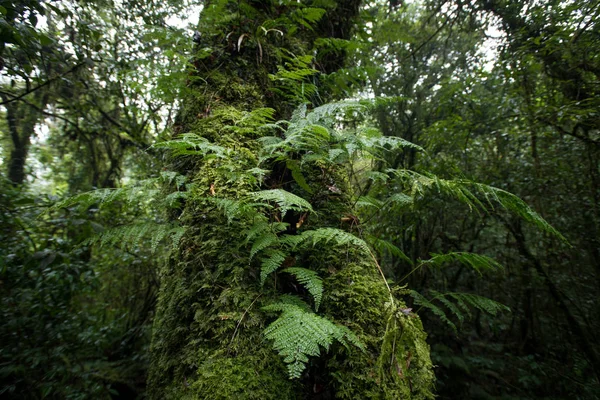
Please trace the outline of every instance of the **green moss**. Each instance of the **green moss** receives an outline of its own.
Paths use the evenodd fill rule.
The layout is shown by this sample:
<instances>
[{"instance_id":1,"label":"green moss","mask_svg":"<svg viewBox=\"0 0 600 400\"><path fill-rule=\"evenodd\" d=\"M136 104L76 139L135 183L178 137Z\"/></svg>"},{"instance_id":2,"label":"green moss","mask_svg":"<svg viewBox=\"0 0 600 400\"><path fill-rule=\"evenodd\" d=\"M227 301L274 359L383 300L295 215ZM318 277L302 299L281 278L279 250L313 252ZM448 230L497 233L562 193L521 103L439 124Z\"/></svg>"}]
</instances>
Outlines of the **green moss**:
<instances>
[{"instance_id":1,"label":"green moss","mask_svg":"<svg viewBox=\"0 0 600 400\"><path fill-rule=\"evenodd\" d=\"M151 399L284 399L311 398L319 393L328 393L339 398L428 398L433 378L425 336L418 318L395 314L386 305L390 297L375 265L356 250L327 245L294 254L295 262L308 266L324 278L325 290L320 313L336 323L347 326L358 335L366 347L365 351L337 345L319 358L311 359L307 370L300 380L289 380L285 365L261 333L274 318L260 310L284 293L293 294L310 300L310 296L286 274L273 274L264 286L260 285L260 261L249 259L250 246L244 233L254 221L237 218L229 221L215 203L215 199L240 200L250 192L262 189L283 188L298 195L309 197L315 211L298 230L340 226L340 220L352 210L347 171L342 167L322 165L302 166L302 173L312 192L310 196L293 178L284 164L260 165L273 171L265 182L258 181L247 171L258 166L259 158L258 126L239 125L248 112L269 106L276 108L279 118L289 118L289 103L272 94L273 84L266 75L275 71L283 52L265 45L263 63L256 62L255 43L249 40L246 52L229 52L225 34L216 34L207 38L214 48L210 55L202 59L202 66L184 99L174 136L189 131L231 151L228 157L185 156L173 161L175 169L188 177L188 197L178 220L189 227L177 255L160 271L161 286L154 325L148 394ZM298 54L310 54L310 41L298 35L281 43ZM411 365L403 369L404 378L385 366L405 363L412 357ZM235 19L222 18L222 32L235 32ZM277 212L268 213L270 220L277 219ZM218 63L209 59L218 55ZM390 318L398 322L392 327Z\"/></svg>"}]
</instances>

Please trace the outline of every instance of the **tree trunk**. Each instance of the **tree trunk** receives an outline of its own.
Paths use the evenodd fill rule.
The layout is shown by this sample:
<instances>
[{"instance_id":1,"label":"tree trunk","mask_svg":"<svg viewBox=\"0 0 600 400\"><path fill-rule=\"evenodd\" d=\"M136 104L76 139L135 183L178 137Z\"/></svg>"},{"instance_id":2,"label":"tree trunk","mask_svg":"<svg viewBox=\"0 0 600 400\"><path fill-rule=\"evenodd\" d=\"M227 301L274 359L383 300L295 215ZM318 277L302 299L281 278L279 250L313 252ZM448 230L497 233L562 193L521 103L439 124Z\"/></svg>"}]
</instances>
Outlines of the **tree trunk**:
<instances>
[{"instance_id":1,"label":"tree trunk","mask_svg":"<svg viewBox=\"0 0 600 400\"><path fill-rule=\"evenodd\" d=\"M13 184L18 185L22 184L25 179L25 166L31 143L31 139L35 134L35 127L39 119L42 115L40 112L26 104L15 101L5 105L7 112L7 121L10 135L13 147L8 162L7 174L9 179ZM40 105L38 108L43 110L46 106L49 96L46 91L40 91L35 94L34 102ZM3 101L9 101L8 97L2 96Z\"/></svg>"},{"instance_id":2,"label":"tree trunk","mask_svg":"<svg viewBox=\"0 0 600 400\"><path fill-rule=\"evenodd\" d=\"M227 164L218 157L187 156L174 159L174 168L187 177L187 200L180 210L172 214L189 228L180 244L179 253L161 271L161 286L153 331L148 394L152 399L230 399L431 398L433 376L428 346L418 316L403 317L404 325L397 327L397 319L385 311L390 295L374 264L350 248L316 247L313 253L283 261L286 268L302 262L317 270L322 277L325 289L318 313L339 325L348 326L365 343L365 351L333 344L326 354L308 359L306 370L299 379L289 379L285 365L261 332L274 318L261 309L284 293L302 296L303 289L278 272L262 286L259 279L260 269L245 243L247 228L225 217L215 204L215 199L239 200L257 188L248 178L248 171L257 166L260 132L242 132L241 120L251 112L266 107L274 108L277 119L289 119L293 110L301 103L329 101L325 75L344 66L344 51L318 51L315 41L330 38L348 39L358 11L359 0L332 2L318 22L307 17L315 11L292 1L210 1L202 12L194 68L174 129L175 137L190 132L235 154L235 165ZM349 180L345 171L320 170L304 171L309 185L322 187L310 199L316 214L308 217L289 212L282 221L289 223L286 233L294 234L297 229L340 226L340 219L351 206L351 199L345 193ZM279 189L300 193L288 166L275 163L259 189ZM299 67L317 69L320 73L293 83L269 78L283 68L290 70ZM334 196L326 185L335 185L342 193ZM381 349L387 344L392 358L385 358Z\"/></svg>"}]
</instances>

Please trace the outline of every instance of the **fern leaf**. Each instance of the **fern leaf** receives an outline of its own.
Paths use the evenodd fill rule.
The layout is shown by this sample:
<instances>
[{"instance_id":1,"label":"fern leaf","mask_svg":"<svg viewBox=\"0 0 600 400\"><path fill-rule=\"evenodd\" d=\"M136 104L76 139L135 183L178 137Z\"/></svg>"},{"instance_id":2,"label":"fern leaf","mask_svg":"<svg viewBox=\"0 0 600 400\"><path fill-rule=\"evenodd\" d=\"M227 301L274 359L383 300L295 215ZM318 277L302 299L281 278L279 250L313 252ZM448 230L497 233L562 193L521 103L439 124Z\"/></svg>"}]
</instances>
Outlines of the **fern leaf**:
<instances>
[{"instance_id":1,"label":"fern leaf","mask_svg":"<svg viewBox=\"0 0 600 400\"><path fill-rule=\"evenodd\" d=\"M275 202L279 207L282 215L285 215L287 211L291 210L302 211L307 211L314 212L314 211L310 203L304 199L296 195L281 189L273 189L271 190L266 190L250 193L250 197L256 200L269 202L270 201Z\"/></svg>"},{"instance_id":2,"label":"fern leaf","mask_svg":"<svg viewBox=\"0 0 600 400\"><path fill-rule=\"evenodd\" d=\"M180 138L157 143L151 147L171 150L174 156L189 155L199 155L210 158L211 157L226 158L232 150L212 143L208 140L194 133L184 133Z\"/></svg>"},{"instance_id":3,"label":"fern leaf","mask_svg":"<svg viewBox=\"0 0 600 400\"><path fill-rule=\"evenodd\" d=\"M151 253L155 253L160 242L166 239L170 239L172 243L170 248L176 248L186 229L185 227L153 223L137 223L139 224L126 225L107 229L85 240L82 244L87 245L99 244L100 246L113 245L123 249L130 247L139 247L144 239L149 239Z\"/></svg>"},{"instance_id":4,"label":"fern leaf","mask_svg":"<svg viewBox=\"0 0 600 400\"><path fill-rule=\"evenodd\" d=\"M303 285L313 297L315 302L315 310L318 311L319 306L322 299L323 291L323 282L316 272L308 269L297 267L288 268L284 270L282 270L295 276L299 283Z\"/></svg>"},{"instance_id":5,"label":"fern leaf","mask_svg":"<svg viewBox=\"0 0 600 400\"><path fill-rule=\"evenodd\" d=\"M427 308L440 318L444 322L448 324L456 333L457 330L456 325L449 319L444 310L443 310L432 302L437 301L444 305L448 310L462 322L466 314L471 318L471 312L470 307L490 315L494 316L503 311L510 311L510 308L502 304L488 298L468 293L453 292L445 293L441 293L431 289L429 292L433 297L429 300L417 292L411 291L410 293L416 304L421 306L421 308Z\"/></svg>"},{"instance_id":6,"label":"fern leaf","mask_svg":"<svg viewBox=\"0 0 600 400\"><path fill-rule=\"evenodd\" d=\"M432 190L450 196L467 205L472 209L478 209L489 212L494 210L495 205L499 205L506 210L535 225L541 230L558 238L563 242L568 243L567 239L532 209L520 198L506 191L495 187L466 180L449 180L441 179L435 176L426 176L413 171L389 169L387 173L392 173L408 183L411 188L411 195L426 196Z\"/></svg>"},{"instance_id":7,"label":"fern leaf","mask_svg":"<svg viewBox=\"0 0 600 400\"><path fill-rule=\"evenodd\" d=\"M398 247L389 241L385 240L369 235L367 237L369 241L372 245L380 254L386 252L393 256L397 257L403 260L412 265L414 264L411 259Z\"/></svg>"},{"instance_id":8,"label":"fern leaf","mask_svg":"<svg viewBox=\"0 0 600 400\"><path fill-rule=\"evenodd\" d=\"M444 322L449 326L457 333L457 328L455 324L449 319L444 311L439 307L434 304L429 300L419 293L411 289L410 294L414 298L414 303L422 308L425 308L431 311L433 314L437 316Z\"/></svg>"},{"instance_id":9,"label":"fern leaf","mask_svg":"<svg viewBox=\"0 0 600 400\"><path fill-rule=\"evenodd\" d=\"M278 318L265 329L264 334L267 340L273 340L273 347L283 358L288 367L289 378L296 379L300 377L305 368L310 356L319 356L322 348L327 351L335 339L346 346L350 343L362 349L364 348L357 336L346 327L334 323L309 311L307 306L298 305L299 300L292 302L284 301L264 307L263 310L269 312L281 312Z\"/></svg>"},{"instance_id":10,"label":"fern leaf","mask_svg":"<svg viewBox=\"0 0 600 400\"><path fill-rule=\"evenodd\" d=\"M83 208L87 208L93 205L99 205L100 207L118 200L123 200L127 201L130 200L132 188L120 188L116 189L100 189L79 194L68 198L53 205L49 210L54 210L62 208L66 208L78 205Z\"/></svg>"},{"instance_id":11,"label":"fern leaf","mask_svg":"<svg viewBox=\"0 0 600 400\"><path fill-rule=\"evenodd\" d=\"M339 246L350 245L358 248L362 250L366 253L370 252L369 248L366 242L350 233L337 228L320 228L320 229L305 231L300 235L300 243L305 242L310 242L313 246L320 242L324 242L327 243L331 241L335 242Z\"/></svg>"},{"instance_id":12,"label":"fern leaf","mask_svg":"<svg viewBox=\"0 0 600 400\"><path fill-rule=\"evenodd\" d=\"M495 316L501 312L504 311L510 312L510 308L505 305L488 298L468 293L446 293L445 296L447 297L451 297L457 300L461 300L470 306L481 311L490 315Z\"/></svg>"},{"instance_id":13,"label":"fern leaf","mask_svg":"<svg viewBox=\"0 0 600 400\"><path fill-rule=\"evenodd\" d=\"M266 232L255 240L252 246L250 253L250 260L259 252L263 250L277 242L278 240L277 236L271 232Z\"/></svg>"},{"instance_id":14,"label":"fern leaf","mask_svg":"<svg viewBox=\"0 0 600 400\"><path fill-rule=\"evenodd\" d=\"M263 285L266 279L270 274L278 269L282 265L286 258L286 254L279 250L274 250L269 257L262 259L260 278L261 280L261 285Z\"/></svg>"},{"instance_id":15,"label":"fern leaf","mask_svg":"<svg viewBox=\"0 0 600 400\"><path fill-rule=\"evenodd\" d=\"M356 202L357 206L373 208L379 209L383 207L383 202L373 197L367 196L360 196Z\"/></svg>"},{"instance_id":16,"label":"fern leaf","mask_svg":"<svg viewBox=\"0 0 600 400\"><path fill-rule=\"evenodd\" d=\"M448 262L459 262L473 269L480 275L482 275L482 271L489 271L502 270L503 266L495 260L487 256L468 252L452 252L444 254L438 254L432 253L432 258L421 263L424 264L430 264L439 267Z\"/></svg>"},{"instance_id":17,"label":"fern leaf","mask_svg":"<svg viewBox=\"0 0 600 400\"><path fill-rule=\"evenodd\" d=\"M304 177L301 172L300 167L297 161L293 160L288 160L286 164L287 168L291 171L293 178L300 187L310 194L314 192L313 191Z\"/></svg>"}]
</instances>

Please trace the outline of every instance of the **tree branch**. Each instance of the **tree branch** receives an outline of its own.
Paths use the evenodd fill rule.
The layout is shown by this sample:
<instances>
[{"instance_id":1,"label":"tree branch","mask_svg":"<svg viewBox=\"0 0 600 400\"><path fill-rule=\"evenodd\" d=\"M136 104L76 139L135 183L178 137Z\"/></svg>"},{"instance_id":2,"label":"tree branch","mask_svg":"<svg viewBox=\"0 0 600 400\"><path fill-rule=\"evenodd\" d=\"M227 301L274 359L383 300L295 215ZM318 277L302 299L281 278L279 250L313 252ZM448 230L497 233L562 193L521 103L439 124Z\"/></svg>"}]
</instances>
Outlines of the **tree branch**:
<instances>
[{"instance_id":1,"label":"tree branch","mask_svg":"<svg viewBox=\"0 0 600 400\"><path fill-rule=\"evenodd\" d=\"M5 105L11 102L17 101L30 94L48 85L54 81L71 73L87 63L88 62L82 62L77 64L65 72L52 78L41 84L17 96L4 92L6 94L12 97L11 99L7 99L0 102L0 105Z\"/></svg>"}]
</instances>

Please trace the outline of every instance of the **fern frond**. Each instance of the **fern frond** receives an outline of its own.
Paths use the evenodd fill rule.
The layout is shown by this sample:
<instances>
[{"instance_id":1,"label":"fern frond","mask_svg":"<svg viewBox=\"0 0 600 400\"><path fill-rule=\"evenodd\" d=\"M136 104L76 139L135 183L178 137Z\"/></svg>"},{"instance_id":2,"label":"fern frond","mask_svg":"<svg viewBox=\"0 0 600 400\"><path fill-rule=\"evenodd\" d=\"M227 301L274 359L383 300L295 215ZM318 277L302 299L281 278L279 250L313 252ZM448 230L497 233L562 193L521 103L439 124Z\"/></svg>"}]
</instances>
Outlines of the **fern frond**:
<instances>
[{"instance_id":1,"label":"fern frond","mask_svg":"<svg viewBox=\"0 0 600 400\"><path fill-rule=\"evenodd\" d=\"M314 211L310 203L304 199L296 195L281 189L272 189L270 190L266 190L250 193L249 197L256 200L268 202L275 202L278 206L283 217L289 210L314 212Z\"/></svg>"},{"instance_id":2,"label":"fern frond","mask_svg":"<svg viewBox=\"0 0 600 400\"><path fill-rule=\"evenodd\" d=\"M131 188L119 188L115 189L100 189L75 195L64 200L56 203L49 210L54 210L62 208L67 208L76 205L78 205L83 208L87 208L93 205L98 205L101 207L112 202L121 200L128 201L131 195Z\"/></svg>"},{"instance_id":3,"label":"fern frond","mask_svg":"<svg viewBox=\"0 0 600 400\"><path fill-rule=\"evenodd\" d=\"M278 242L278 238L274 233L270 232L266 232L257 238L253 243L250 253L250 259L252 259L257 253Z\"/></svg>"},{"instance_id":4,"label":"fern frond","mask_svg":"<svg viewBox=\"0 0 600 400\"><path fill-rule=\"evenodd\" d=\"M362 139L362 142L365 148L372 149L371 152L376 151L386 151L398 149L403 148L410 148L418 151L425 152L425 150L420 146L416 144L399 137L387 136L380 136L378 137L367 137Z\"/></svg>"},{"instance_id":5,"label":"fern frond","mask_svg":"<svg viewBox=\"0 0 600 400\"><path fill-rule=\"evenodd\" d=\"M374 248L381 254L386 252L393 256L401 259L412 265L414 264L411 259L398 247L389 241L382 239L369 235L366 236L373 248Z\"/></svg>"},{"instance_id":6,"label":"fern frond","mask_svg":"<svg viewBox=\"0 0 600 400\"><path fill-rule=\"evenodd\" d=\"M283 301L264 307L263 310L269 312L281 312L278 318L265 329L264 334L267 340L273 340L273 347L283 358L288 367L289 376L293 379L300 377L305 368L310 356L319 356L322 348L327 351L335 339L347 347L350 343L362 349L364 348L357 336L346 327L334 323L307 310L307 306L298 305L299 300L293 301Z\"/></svg>"},{"instance_id":7,"label":"fern frond","mask_svg":"<svg viewBox=\"0 0 600 400\"><path fill-rule=\"evenodd\" d=\"M384 203L380 200L373 197L367 196L360 196L356 202L356 205L362 207L379 209L383 207Z\"/></svg>"},{"instance_id":8,"label":"fern frond","mask_svg":"<svg viewBox=\"0 0 600 400\"><path fill-rule=\"evenodd\" d=\"M400 207L409 206L413 204L414 202L414 198L403 193L395 193L390 196L386 199L386 203L396 205L394 206Z\"/></svg>"},{"instance_id":9,"label":"fern frond","mask_svg":"<svg viewBox=\"0 0 600 400\"><path fill-rule=\"evenodd\" d=\"M286 268L283 272L289 273L295 276L299 283L302 284L313 297L315 302L315 310L318 311L319 306L322 299L323 291L323 282L316 272L308 269L297 267L290 268Z\"/></svg>"},{"instance_id":10,"label":"fern frond","mask_svg":"<svg viewBox=\"0 0 600 400\"><path fill-rule=\"evenodd\" d=\"M313 246L320 242L327 243L333 241L339 246L352 246L360 249L367 253L371 252L366 242L350 233L336 228L321 228L319 229L306 231L299 235L300 239L300 243L311 243Z\"/></svg>"},{"instance_id":11,"label":"fern frond","mask_svg":"<svg viewBox=\"0 0 600 400\"><path fill-rule=\"evenodd\" d=\"M410 294L413 298L415 304L420 306L420 308L425 308L431 311L435 315L437 316L444 322L449 326L457 333L457 328L455 324L448 318L444 310L434 304L429 300L425 297L419 293L411 289Z\"/></svg>"},{"instance_id":12,"label":"fern frond","mask_svg":"<svg viewBox=\"0 0 600 400\"><path fill-rule=\"evenodd\" d=\"M503 266L492 258L484 255L466 252L451 252L444 254L438 254L432 253L430 259L422 261L422 265L430 264L439 267L446 263L453 262L458 262L473 269L481 276L483 271L489 271L502 270Z\"/></svg>"},{"instance_id":13,"label":"fern frond","mask_svg":"<svg viewBox=\"0 0 600 400\"><path fill-rule=\"evenodd\" d=\"M264 218L255 218L258 220L245 232L246 236L246 243L250 242L257 237L263 234L268 232L276 234L285 230L286 230L289 224L280 222L276 222L270 223Z\"/></svg>"},{"instance_id":14,"label":"fern frond","mask_svg":"<svg viewBox=\"0 0 600 400\"><path fill-rule=\"evenodd\" d=\"M140 223L107 229L85 240L82 244L87 245L99 244L101 246L112 245L117 246L122 249L139 247L143 241L149 240L151 253L154 253L157 249L160 242L167 238L171 240L171 249L176 248L186 229L185 227L153 223Z\"/></svg>"},{"instance_id":15,"label":"fern frond","mask_svg":"<svg viewBox=\"0 0 600 400\"><path fill-rule=\"evenodd\" d=\"M225 158L230 154L231 149L219 146L200 136L194 133L184 133L177 139L170 140L154 144L152 147L157 148L167 149L172 151L173 155L179 156L184 155L200 155L206 157L212 157Z\"/></svg>"},{"instance_id":16,"label":"fern frond","mask_svg":"<svg viewBox=\"0 0 600 400\"><path fill-rule=\"evenodd\" d=\"M245 201L214 197L207 197L206 200L215 204L217 207L223 211L229 223L231 223L234 219L241 218L246 215L255 214L255 212L251 204Z\"/></svg>"},{"instance_id":17,"label":"fern frond","mask_svg":"<svg viewBox=\"0 0 600 400\"><path fill-rule=\"evenodd\" d=\"M387 170L409 184L412 196L425 196L432 190L450 196L467 205L472 209L478 209L490 212L494 210L496 204L526 221L533 224L543 231L555 236L564 242L568 243L565 237L554 228L520 198L506 191L495 187L466 180L449 180L441 179L435 176L426 176L413 171L405 170Z\"/></svg>"},{"instance_id":18,"label":"fern frond","mask_svg":"<svg viewBox=\"0 0 600 400\"><path fill-rule=\"evenodd\" d=\"M313 25L315 24L322 18L326 11L322 8L306 7L302 7L295 11L290 14L290 19L294 22L302 25L308 29L312 31L313 29Z\"/></svg>"},{"instance_id":19,"label":"fern frond","mask_svg":"<svg viewBox=\"0 0 600 400\"><path fill-rule=\"evenodd\" d=\"M302 173L298 161L294 160L287 160L286 166L291 172L293 178L300 187L310 194L314 193L312 189L309 185Z\"/></svg>"},{"instance_id":20,"label":"fern frond","mask_svg":"<svg viewBox=\"0 0 600 400\"><path fill-rule=\"evenodd\" d=\"M437 301L443 305L462 323L466 314L471 318L471 307L489 315L494 316L503 311L510 311L509 307L488 298L468 293L453 292L445 293L438 292L430 289L429 293L433 296L431 300L427 299L419 293L411 290L410 293L416 304L431 311L452 328L456 333L457 327L448 317L445 311L432 302Z\"/></svg>"},{"instance_id":21,"label":"fern frond","mask_svg":"<svg viewBox=\"0 0 600 400\"><path fill-rule=\"evenodd\" d=\"M310 123L320 123L324 120L341 112L350 112L354 111L361 112L366 110L365 105L359 102L355 101L341 101L339 102L334 102L325 104L314 109L312 111L307 117Z\"/></svg>"},{"instance_id":22,"label":"fern frond","mask_svg":"<svg viewBox=\"0 0 600 400\"><path fill-rule=\"evenodd\" d=\"M505 305L488 298L468 293L461 293L455 292L453 293L446 293L445 296L447 297L451 297L457 301L461 300L473 308L490 315L495 316L501 312L505 311L510 312L511 311L509 307Z\"/></svg>"},{"instance_id":23,"label":"fern frond","mask_svg":"<svg viewBox=\"0 0 600 400\"><path fill-rule=\"evenodd\" d=\"M280 268L286 258L286 254L280 250L273 250L269 256L269 257L262 259L260 277L261 285L263 285L267 277L273 272Z\"/></svg>"}]
</instances>

